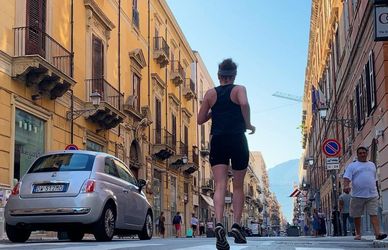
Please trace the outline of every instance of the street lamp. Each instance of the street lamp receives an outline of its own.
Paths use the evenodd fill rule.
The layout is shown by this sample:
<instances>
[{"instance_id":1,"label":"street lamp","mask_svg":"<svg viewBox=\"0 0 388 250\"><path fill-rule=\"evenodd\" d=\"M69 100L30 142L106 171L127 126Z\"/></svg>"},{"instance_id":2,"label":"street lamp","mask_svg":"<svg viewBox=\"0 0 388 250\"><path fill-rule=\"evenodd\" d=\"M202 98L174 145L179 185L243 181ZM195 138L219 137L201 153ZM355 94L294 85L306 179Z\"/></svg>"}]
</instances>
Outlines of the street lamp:
<instances>
[{"instance_id":1,"label":"street lamp","mask_svg":"<svg viewBox=\"0 0 388 250\"><path fill-rule=\"evenodd\" d=\"M90 108L83 109L70 111L67 111L67 119L70 120L74 120L76 119L86 112L95 110L99 107L101 100L101 95L97 92L93 92L90 96L91 101L93 106Z\"/></svg>"},{"instance_id":2,"label":"street lamp","mask_svg":"<svg viewBox=\"0 0 388 250\"><path fill-rule=\"evenodd\" d=\"M339 118L341 119L334 118L336 119L326 119L327 116L328 106L323 106L318 109L321 119L323 119L325 121L329 121L329 122L333 121L334 122L338 122L345 127L353 128L355 125L355 121L353 119Z\"/></svg>"},{"instance_id":3,"label":"street lamp","mask_svg":"<svg viewBox=\"0 0 388 250\"><path fill-rule=\"evenodd\" d=\"M187 155L184 155L182 158L182 160L183 164L187 164L188 163L188 159Z\"/></svg>"}]
</instances>

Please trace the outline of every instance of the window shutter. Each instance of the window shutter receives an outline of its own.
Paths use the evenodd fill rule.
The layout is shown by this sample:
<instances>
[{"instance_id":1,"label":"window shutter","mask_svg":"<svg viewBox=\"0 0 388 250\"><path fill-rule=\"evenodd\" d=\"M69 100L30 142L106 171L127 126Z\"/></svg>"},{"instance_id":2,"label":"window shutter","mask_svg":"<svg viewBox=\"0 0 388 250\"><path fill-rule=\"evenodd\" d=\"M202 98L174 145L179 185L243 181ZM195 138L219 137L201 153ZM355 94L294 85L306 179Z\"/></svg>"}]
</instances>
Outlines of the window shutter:
<instances>
[{"instance_id":1,"label":"window shutter","mask_svg":"<svg viewBox=\"0 0 388 250\"><path fill-rule=\"evenodd\" d=\"M370 93L370 105L371 111L375 108L376 104L376 85L375 81L374 64L373 51L371 51L369 55L369 62L368 60L369 67L369 75Z\"/></svg>"},{"instance_id":2,"label":"window shutter","mask_svg":"<svg viewBox=\"0 0 388 250\"><path fill-rule=\"evenodd\" d=\"M45 58L45 38L44 34L46 27L46 0L27 0L26 5L26 24L28 28L26 31L26 54L29 55L34 54L38 54Z\"/></svg>"},{"instance_id":3,"label":"window shutter","mask_svg":"<svg viewBox=\"0 0 388 250\"><path fill-rule=\"evenodd\" d=\"M361 110L360 103L360 86L358 83L355 90L355 109L356 113L357 127L359 131L361 127L361 123L360 110Z\"/></svg>"}]
</instances>

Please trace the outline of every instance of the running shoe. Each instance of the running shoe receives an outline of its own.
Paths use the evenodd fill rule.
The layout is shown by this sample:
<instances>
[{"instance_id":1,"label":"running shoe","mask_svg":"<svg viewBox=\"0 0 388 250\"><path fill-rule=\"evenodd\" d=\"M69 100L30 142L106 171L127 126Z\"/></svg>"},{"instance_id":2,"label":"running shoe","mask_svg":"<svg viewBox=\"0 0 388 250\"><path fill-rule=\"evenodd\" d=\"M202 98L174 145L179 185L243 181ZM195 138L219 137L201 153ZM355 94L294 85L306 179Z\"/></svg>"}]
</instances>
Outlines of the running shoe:
<instances>
[{"instance_id":1,"label":"running shoe","mask_svg":"<svg viewBox=\"0 0 388 250\"><path fill-rule=\"evenodd\" d=\"M218 222L215 228L215 235L217 240L216 241L216 249L219 250L229 250L230 248L230 247L227 241L226 236L225 230L222 224Z\"/></svg>"},{"instance_id":2,"label":"running shoe","mask_svg":"<svg viewBox=\"0 0 388 250\"><path fill-rule=\"evenodd\" d=\"M241 227L236 223L234 223L232 227L231 233L235 240L234 242L238 244L246 244L247 242L246 238L243 232L242 231Z\"/></svg>"}]
</instances>

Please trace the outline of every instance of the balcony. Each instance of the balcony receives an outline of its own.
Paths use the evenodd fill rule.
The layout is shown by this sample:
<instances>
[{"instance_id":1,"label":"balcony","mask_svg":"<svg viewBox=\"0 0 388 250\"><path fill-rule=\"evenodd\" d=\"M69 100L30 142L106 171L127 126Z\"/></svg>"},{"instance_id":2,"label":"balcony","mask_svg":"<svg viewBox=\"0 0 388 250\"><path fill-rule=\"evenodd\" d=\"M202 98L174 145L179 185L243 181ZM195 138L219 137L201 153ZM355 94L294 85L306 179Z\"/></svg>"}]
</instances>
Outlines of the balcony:
<instances>
[{"instance_id":1,"label":"balcony","mask_svg":"<svg viewBox=\"0 0 388 250\"><path fill-rule=\"evenodd\" d=\"M141 120L143 117L140 110L140 103L137 95L131 95L127 97L126 98L125 102L123 106L123 111L128 114L135 118L137 120Z\"/></svg>"},{"instance_id":2,"label":"balcony","mask_svg":"<svg viewBox=\"0 0 388 250\"><path fill-rule=\"evenodd\" d=\"M111 85L104 79L100 78L100 79L86 79L87 98L87 102L91 102L90 95L95 92L99 93L101 96L101 102L99 106L95 111L91 112L85 113L85 117L96 123L103 129L110 129L115 127L119 125L124 119L125 115L122 111L122 104L124 95L119 93L120 92Z\"/></svg>"},{"instance_id":3,"label":"balcony","mask_svg":"<svg viewBox=\"0 0 388 250\"><path fill-rule=\"evenodd\" d=\"M185 163L182 161L184 161L184 157L188 157L188 146L184 143L179 141L177 142L176 143L176 150L173 150L177 153L175 155L171 156L170 160L171 164L171 167L176 168L182 167ZM188 160L188 158L185 159Z\"/></svg>"},{"instance_id":4,"label":"balcony","mask_svg":"<svg viewBox=\"0 0 388 250\"><path fill-rule=\"evenodd\" d=\"M35 27L19 27L14 29L14 57L12 61L12 77L25 83L27 87L33 87L36 95L43 95L48 97L52 100L62 96L75 84L75 80L70 77L71 67L71 53L55 40L46 33Z\"/></svg>"},{"instance_id":5,"label":"balcony","mask_svg":"<svg viewBox=\"0 0 388 250\"><path fill-rule=\"evenodd\" d=\"M244 191L246 200L249 201L251 201L252 200L254 195L253 188L252 186L246 186L245 190Z\"/></svg>"},{"instance_id":6,"label":"balcony","mask_svg":"<svg viewBox=\"0 0 388 250\"><path fill-rule=\"evenodd\" d=\"M202 143L201 146L200 153L202 157L206 157L206 156L210 155L210 143L208 142L204 142L206 143Z\"/></svg>"},{"instance_id":7,"label":"balcony","mask_svg":"<svg viewBox=\"0 0 388 250\"><path fill-rule=\"evenodd\" d=\"M184 69L179 61L172 61L171 64L171 69L170 78L176 86L177 86L184 83L186 74Z\"/></svg>"},{"instance_id":8,"label":"balcony","mask_svg":"<svg viewBox=\"0 0 388 250\"><path fill-rule=\"evenodd\" d=\"M140 22L139 15L139 11L136 9L132 9L132 22L134 26L138 29L139 29Z\"/></svg>"},{"instance_id":9,"label":"balcony","mask_svg":"<svg viewBox=\"0 0 388 250\"><path fill-rule=\"evenodd\" d=\"M192 150L188 152L188 162L183 168L184 173L188 175L189 175L195 172L199 169L199 164L198 149L193 147L193 149Z\"/></svg>"},{"instance_id":10,"label":"balcony","mask_svg":"<svg viewBox=\"0 0 388 250\"><path fill-rule=\"evenodd\" d=\"M183 94L186 99L189 100L193 99L196 95L195 89L195 85L194 81L190 78L186 78L185 80L185 84L183 88Z\"/></svg>"},{"instance_id":11,"label":"balcony","mask_svg":"<svg viewBox=\"0 0 388 250\"><path fill-rule=\"evenodd\" d=\"M165 129L155 129L154 132L154 144L152 147L152 154L157 158L160 160L164 160L169 158L173 155L175 150L176 144L175 140L173 140L173 135Z\"/></svg>"},{"instance_id":12,"label":"balcony","mask_svg":"<svg viewBox=\"0 0 388 250\"><path fill-rule=\"evenodd\" d=\"M167 43L163 37L154 37L154 46L153 57L160 66L162 68L169 64L169 47Z\"/></svg>"},{"instance_id":13,"label":"balcony","mask_svg":"<svg viewBox=\"0 0 388 250\"><path fill-rule=\"evenodd\" d=\"M214 192L214 186L215 188L214 180L212 179L203 179L202 181L201 188L204 193L210 192Z\"/></svg>"}]
</instances>

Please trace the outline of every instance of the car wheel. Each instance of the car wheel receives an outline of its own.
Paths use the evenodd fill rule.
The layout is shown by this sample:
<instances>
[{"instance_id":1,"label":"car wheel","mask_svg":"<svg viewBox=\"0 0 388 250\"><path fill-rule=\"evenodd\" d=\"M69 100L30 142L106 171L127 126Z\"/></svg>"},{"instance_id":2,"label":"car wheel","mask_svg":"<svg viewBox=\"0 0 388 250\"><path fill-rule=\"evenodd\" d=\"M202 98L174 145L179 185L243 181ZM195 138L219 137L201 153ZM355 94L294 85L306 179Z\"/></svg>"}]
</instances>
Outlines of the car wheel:
<instances>
[{"instance_id":1,"label":"car wheel","mask_svg":"<svg viewBox=\"0 0 388 250\"><path fill-rule=\"evenodd\" d=\"M83 232L80 230L73 230L71 231L67 231L67 235L70 240L70 241L75 242L77 242L82 241L82 240L84 236L84 232Z\"/></svg>"},{"instance_id":2,"label":"car wheel","mask_svg":"<svg viewBox=\"0 0 388 250\"><path fill-rule=\"evenodd\" d=\"M7 224L6 225L6 232L7 236L10 241L15 242L21 243L27 241L29 238L32 232L21 227L14 226Z\"/></svg>"},{"instance_id":3,"label":"car wheel","mask_svg":"<svg viewBox=\"0 0 388 250\"><path fill-rule=\"evenodd\" d=\"M153 220L150 212L148 212L146 216L142 231L139 232L138 236L140 240L149 240L152 238L153 232Z\"/></svg>"},{"instance_id":4,"label":"car wheel","mask_svg":"<svg viewBox=\"0 0 388 250\"><path fill-rule=\"evenodd\" d=\"M115 212L111 205L106 205L100 218L97 222L95 226L94 236L97 241L109 241L113 238L114 234L116 217L115 216Z\"/></svg>"}]
</instances>

